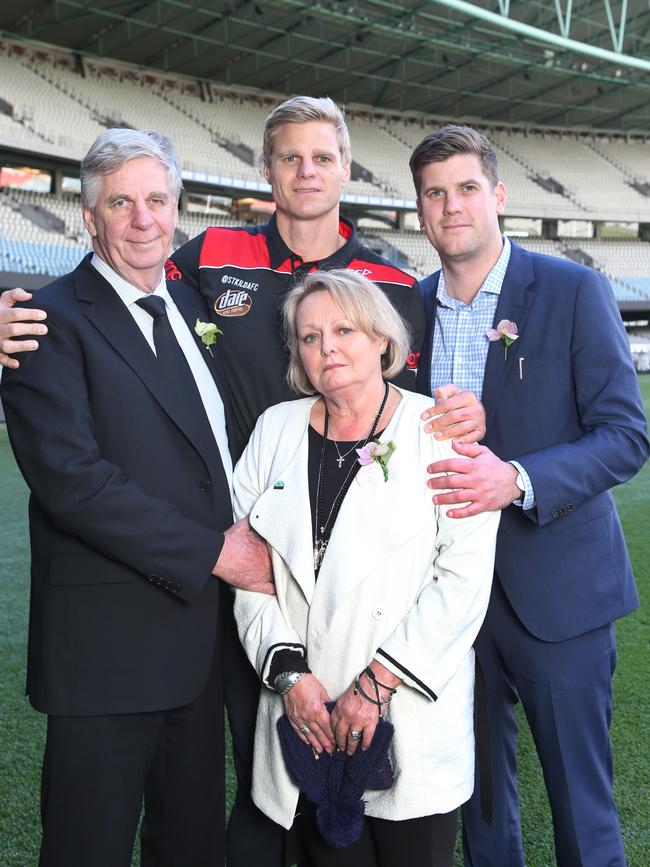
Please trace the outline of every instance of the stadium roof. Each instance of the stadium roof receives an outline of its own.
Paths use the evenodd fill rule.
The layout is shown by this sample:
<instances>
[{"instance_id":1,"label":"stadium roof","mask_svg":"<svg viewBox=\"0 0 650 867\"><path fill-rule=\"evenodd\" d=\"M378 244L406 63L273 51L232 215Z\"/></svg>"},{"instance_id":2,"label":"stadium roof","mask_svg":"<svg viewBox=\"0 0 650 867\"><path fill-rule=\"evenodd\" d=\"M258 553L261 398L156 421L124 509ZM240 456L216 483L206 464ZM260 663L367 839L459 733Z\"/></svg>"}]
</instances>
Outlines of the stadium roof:
<instances>
[{"instance_id":1,"label":"stadium roof","mask_svg":"<svg viewBox=\"0 0 650 867\"><path fill-rule=\"evenodd\" d=\"M34 40L92 56L109 58L173 74L282 93L328 94L346 105L363 104L389 111L410 111L484 122L650 132L650 3L646 0L434 0L190 0L101 0L89 3L76 0L2 0L0 28L3 37Z\"/></svg>"}]
</instances>

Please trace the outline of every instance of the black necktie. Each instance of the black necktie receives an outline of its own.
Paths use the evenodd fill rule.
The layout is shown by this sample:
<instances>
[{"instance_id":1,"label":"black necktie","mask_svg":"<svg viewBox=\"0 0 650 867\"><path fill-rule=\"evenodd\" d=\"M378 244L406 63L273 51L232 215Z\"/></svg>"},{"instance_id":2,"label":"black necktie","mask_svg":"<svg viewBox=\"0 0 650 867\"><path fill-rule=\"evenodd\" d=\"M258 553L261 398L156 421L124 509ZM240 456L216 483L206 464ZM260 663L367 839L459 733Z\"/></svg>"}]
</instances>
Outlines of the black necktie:
<instances>
[{"instance_id":1,"label":"black necktie","mask_svg":"<svg viewBox=\"0 0 650 867\"><path fill-rule=\"evenodd\" d=\"M195 380L186 358L177 340L168 318L164 299L155 295L148 295L135 302L153 318L153 337L159 367L166 383L173 390L178 401L186 412L202 426L206 425L208 431L212 430Z\"/></svg>"}]
</instances>

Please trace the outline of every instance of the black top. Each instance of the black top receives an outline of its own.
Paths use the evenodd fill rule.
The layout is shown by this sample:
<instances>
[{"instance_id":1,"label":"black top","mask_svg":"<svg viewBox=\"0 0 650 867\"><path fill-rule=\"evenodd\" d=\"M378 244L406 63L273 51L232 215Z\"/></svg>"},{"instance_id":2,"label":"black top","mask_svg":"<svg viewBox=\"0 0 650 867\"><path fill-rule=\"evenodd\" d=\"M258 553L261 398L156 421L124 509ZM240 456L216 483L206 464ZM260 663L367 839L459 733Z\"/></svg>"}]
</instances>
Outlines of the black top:
<instances>
[{"instance_id":1,"label":"black top","mask_svg":"<svg viewBox=\"0 0 650 867\"><path fill-rule=\"evenodd\" d=\"M353 480L360 468L357 454L355 449L356 441L337 441L336 447L334 441L328 439L325 455L322 482L323 515L326 521L333 507L334 501L346 479ZM311 513L312 539L314 535L317 504L317 488L320 458L323 441L323 436L310 426L309 433L308 476ZM345 456L340 468L338 462L339 454ZM358 448L364 443L364 437L358 442ZM333 524L325 538L328 540L332 530Z\"/></svg>"},{"instance_id":2,"label":"black top","mask_svg":"<svg viewBox=\"0 0 650 867\"><path fill-rule=\"evenodd\" d=\"M349 474L352 481L360 468L356 451L357 441L332 441L328 439L325 455L322 480L323 492L323 512L326 519L329 515L340 489ZM323 437L310 425L309 429L308 474L312 535L312 539L314 534L319 466L323 441ZM270 667L267 681L271 686L278 674L287 671L310 672L307 661L301 652L284 649L275 652ZM377 439L382 436L383 431L378 431L372 439ZM345 457L339 468L339 454ZM358 447L362 446L365 437L358 442Z\"/></svg>"}]
</instances>

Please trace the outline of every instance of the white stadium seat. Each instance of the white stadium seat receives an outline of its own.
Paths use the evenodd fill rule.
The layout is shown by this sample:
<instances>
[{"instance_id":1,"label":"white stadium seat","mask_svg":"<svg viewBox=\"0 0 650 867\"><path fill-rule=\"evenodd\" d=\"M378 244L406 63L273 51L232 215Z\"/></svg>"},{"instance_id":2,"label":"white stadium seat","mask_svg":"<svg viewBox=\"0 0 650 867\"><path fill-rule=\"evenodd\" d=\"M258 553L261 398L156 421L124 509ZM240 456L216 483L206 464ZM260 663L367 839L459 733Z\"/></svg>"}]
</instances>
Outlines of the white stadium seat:
<instances>
[{"instance_id":1,"label":"white stadium seat","mask_svg":"<svg viewBox=\"0 0 650 867\"><path fill-rule=\"evenodd\" d=\"M223 185L254 189L264 184L261 172L261 144L264 119L280 97L232 90L140 71L99 60L85 60L83 76L70 55L29 51L0 41L0 96L14 113L0 114L0 146L78 161L95 137L110 124L165 130L177 143L184 170L220 177ZM536 133L503 128L486 131L495 145L508 192L507 215L555 220L609 220L650 223L650 199L638 190L650 182L650 143L556 132ZM74 266L88 246L78 196L45 194L11 189L0 190L0 256L3 270L58 275ZM414 146L440 122L423 116L390 114L356 109L347 112L355 162L369 173L368 179L351 181L345 191L349 196L392 199L412 204L415 198L407 162ZM517 239L530 249L561 256L583 257L608 275L620 302L650 299L650 244L646 242L581 239L550 241ZM420 278L439 267L439 259L421 232L378 228L362 230L368 242ZM238 221L223 208L204 214L191 210L179 218L179 231L190 238L208 225L235 225ZM46 231L20 212L23 205L39 205L64 222L62 231Z\"/></svg>"}]
</instances>

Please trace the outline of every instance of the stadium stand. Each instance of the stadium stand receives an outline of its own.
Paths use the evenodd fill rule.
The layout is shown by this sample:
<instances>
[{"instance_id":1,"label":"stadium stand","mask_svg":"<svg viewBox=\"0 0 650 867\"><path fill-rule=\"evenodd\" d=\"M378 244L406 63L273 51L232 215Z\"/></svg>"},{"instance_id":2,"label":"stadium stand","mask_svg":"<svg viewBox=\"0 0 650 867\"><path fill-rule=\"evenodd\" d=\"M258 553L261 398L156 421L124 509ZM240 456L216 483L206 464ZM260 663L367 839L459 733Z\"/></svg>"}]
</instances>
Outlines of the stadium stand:
<instances>
[{"instance_id":1,"label":"stadium stand","mask_svg":"<svg viewBox=\"0 0 650 867\"><path fill-rule=\"evenodd\" d=\"M0 239L2 243L3 270L58 275L76 264L87 247L79 200L77 196L60 196L16 189L0 189ZM517 242L534 251L573 259L603 271L612 282L617 300L623 302L650 301L650 243L638 241L575 239L547 240L517 237ZM439 267L439 258L422 232L383 228L361 229L365 242L382 254L421 278ZM208 225L237 225L240 221L226 213L212 210L208 213L184 213L179 216L177 243L197 234ZM43 228L43 217L50 216L58 227ZM39 224L34 222L34 211L40 216ZM50 251L50 247L57 250L56 255Z\"/></svg>"},{"instance_id":2,"label":"stadium stand","mask_svg":"<svg viewBox=\"0 0 650 867\"><path fill-rule=\"evenodd\" d=\"M79 159L92 140L107 124L165 129L179 144L185 169L231 179L230 186L253 187L268 191L260 172L261 128L275 97L226 90L190 80L167 78L102 61L86 59L82 66L64 52L45 55L22 45L18 55L10 42L0 43L0 96L10 108L10 114L0 114L0 143ZM558 131L532 132L511 129L488 130L499 154L509 193L509 212L521 216L569 220L590 218L650 222L650 184L647 179L650 144L577 136ZM421 116L390 115L354 108L348 112L356 167L346 193L350 196L384 197L388 194L413 204L413 190L406 163L413 147L440 120Z\"/></svg>"},{"instance_id":3,"label":"stadium stand","mask_svg":"<svg viewBox=\"0 0 650 867\"><path fill-rule=\"evenodd\" d=\"M0 53L0 80L2 84L2 98L11 108L13 118L29 133L32 143L36 140L40 142L39 150L59 155L64 154L79 160L87 148L87 142L91 141L105 128L86 111L80 111L77 101L60 89L50 85L46 77L46 71L54 70L54 64L33 62L28 55L10 55L5 51Z\"/></svg>"},{"instance_id":4,"label":"stadium stand","mask_svg":"<svg viewBox=\"0 0 650 867\"><path fill-rule=\"evenodd\" d=\"M392 260L407 270L419 279L429 274L440 267L440 261L436 252L431 246L422 232L413 231L372 228L374 229L359 229L365 243L381 255Z\"/></svg>"},{"instance_id":5,"label":"stadium stand","mask_svg":"<svg viewBox=\"0 0 650 867\"><path fill-rule=\"evenodd\" d=\"M572 203L578 210L582 219L586 218L632 221L646 221L650 219L650 198L632 187L623 172L593 149L588 141L581 141L555 131L544 135L513 133L507 136L500 134L493 136L501 151L505 151L517 162L529 172L529 178L535 178L534 184L554 190L568 202L562 210L568 209L568 203Z\"/></svg>"},{"instance_id":6,"label":"stadium stand","mask_svg":"<svg viewBox=\"0 0 650 867\"><path fill-rule=\"evenodd\" d=\"M235 225L242 222L230 213L229 198L241 196L269 195L261 171L261 134L264 118L281 97L164 75L94 58L78 58L67 52L0 40L0 145L6 151L77 162L97 134L110 125L163 129L178 142L187 186L199 184L205 197L210 188L221 198L217 204L203 206L186 198L175 241L177 245L209 225ZM568 131L500 126L486 129L496 147L508 193L507 215L551 222L556 236L558 221L579 221L592 227L605 220L650 226L650 143L641 137L576 134ZM343 200L352 208L367 205L366 211L350 211L376 227L361 229L367 244L420 278L439 267L439 259L421 232L380 226L376 218L401 223L416 204L407 162L413 147L442 120L424 115L388 113L353 105L347 110L353 148L353 175ZM47 194L13 188L0 189L0 270L9 273L41 274L48 278L72 269L88 246L77 195ZM529 249L581 261L606 273L620 304L650 305L650 242L643 240L616 241L597 238L516 238ZM245 219L263 219L265 213L243 208Z\"/></svg>"},{"instance_id":7,"label":"stadium stand","mask_svg":"<svg viewBox=\"0 0 650 867\"><path fill-rule=\"evenodd\" d=\"M192 213L182 214L179 216L178 225L179 230L185 234L190 238L195 236L201 232L208 226L234 226L239 225L241 221L237 220L228 214L212 211L208 213Z\"/></svg>"},{"instance_id":8,"label":"stadium stand","mask_svg":"<svg viewBox=\"0 0 650 867\"><path fill-rule=\"evenodd\" d=\"M201 88L194 82L161 80L151 75L137 74L133 70L94 62L85 63L83 74L64 56L55 62L41 56L33 57L27 51L16 57L6 45L0 52L1 96L12 109L12 116L0 115L0 142L23 148L29 142L35 150L49 149L53 153L79 159L92 141L106 125L163 129L182 146L184 168L189 171L216 174L230 179L240 186L251 183L267 189L261 173L260 132L269 107L256 105L232 94L229 99L223 92L207 102L203 100ZM348 193L357 196L380 197L389 187L358 178L350 182ZM74 136L69 133L70 118L74 118Z\"/></svg>"}]
</instances>

